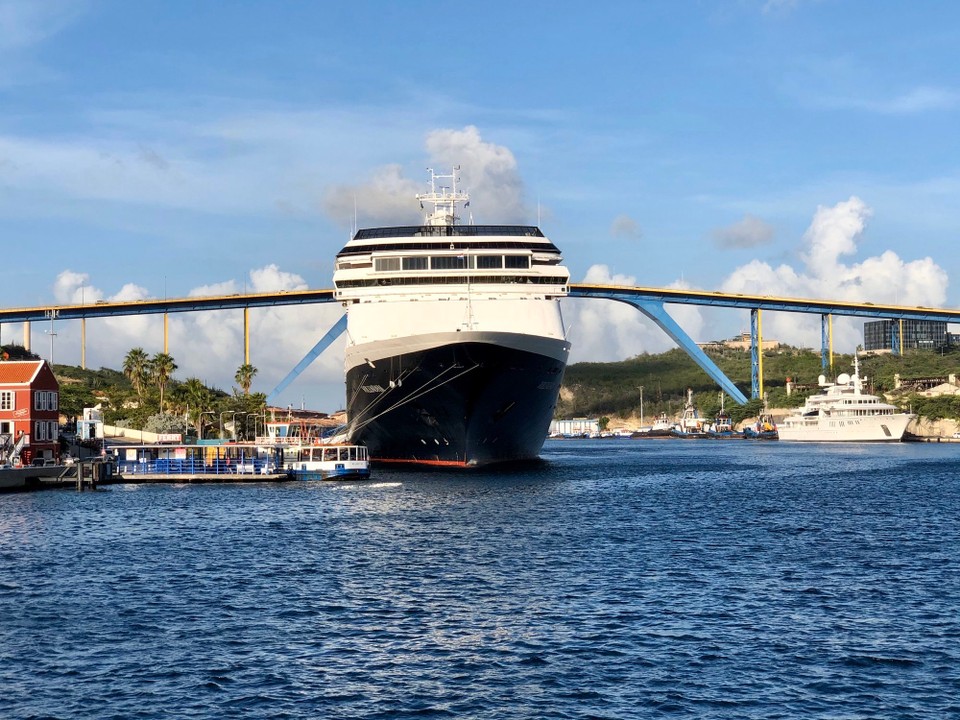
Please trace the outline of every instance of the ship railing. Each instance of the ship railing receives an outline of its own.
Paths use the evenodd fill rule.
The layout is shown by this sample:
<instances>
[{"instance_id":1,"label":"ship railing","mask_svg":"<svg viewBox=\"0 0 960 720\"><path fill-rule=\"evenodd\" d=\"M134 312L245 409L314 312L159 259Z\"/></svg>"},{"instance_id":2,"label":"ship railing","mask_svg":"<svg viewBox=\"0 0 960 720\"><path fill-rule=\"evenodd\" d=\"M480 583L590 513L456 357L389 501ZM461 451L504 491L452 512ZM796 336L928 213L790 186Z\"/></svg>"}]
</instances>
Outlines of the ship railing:
<instances>
[{"instance_id":1,"label":"ship railing","mask_svg":"<svg viewBox=\"0 0 960 720\"><path fill-rule=\"evenodd\" d=\"M271 459L252 457L248 458L220 458L207 462L201 459L164 459L136 462L120 462L117 467L117 472L122 475L240 475L244 474L265 475L279 472L276 463Z\"/></svg>"},{"instance_id":2,"label":"ship railing","mask_svg":"<svg viewBox=\"0 0 960 720\"><path fill-rule=\"evenodd\" d=\"M255 438L255 444L262 447L279 446L307 446L329 444L323 438L317 437L281 436L283 437L259 436Z\"/></svg>"}]
</instances>

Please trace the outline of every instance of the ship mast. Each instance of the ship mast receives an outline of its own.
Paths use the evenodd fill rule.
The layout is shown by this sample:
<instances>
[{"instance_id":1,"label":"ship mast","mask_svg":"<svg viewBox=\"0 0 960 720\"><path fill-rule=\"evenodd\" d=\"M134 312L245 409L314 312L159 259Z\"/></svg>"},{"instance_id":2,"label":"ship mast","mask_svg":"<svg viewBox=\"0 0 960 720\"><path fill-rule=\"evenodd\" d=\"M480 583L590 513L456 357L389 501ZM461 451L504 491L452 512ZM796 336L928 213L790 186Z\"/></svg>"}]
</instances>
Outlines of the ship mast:
<instances>
[{"instance_id":1,"label":"ship mast","mask_svg":"<svg viewBox=\"0 0 960 720\"><path fill-rule=\"evenodd\" d=\"M416 199L420 201L422 209L424 202L432 204L434 209L425 216L424 224L430 226L455 226L460 218L456 213L457 209L457 203L463 203L465 208L469 203L469 195L457 189L459 165L456 165L449 175L436 174L432 168L427 168L431 175L430 185L431 189L430 193L416 195ZM451 186L437 186L437 180L451 180Z\"/></svg>"}]
</instances>

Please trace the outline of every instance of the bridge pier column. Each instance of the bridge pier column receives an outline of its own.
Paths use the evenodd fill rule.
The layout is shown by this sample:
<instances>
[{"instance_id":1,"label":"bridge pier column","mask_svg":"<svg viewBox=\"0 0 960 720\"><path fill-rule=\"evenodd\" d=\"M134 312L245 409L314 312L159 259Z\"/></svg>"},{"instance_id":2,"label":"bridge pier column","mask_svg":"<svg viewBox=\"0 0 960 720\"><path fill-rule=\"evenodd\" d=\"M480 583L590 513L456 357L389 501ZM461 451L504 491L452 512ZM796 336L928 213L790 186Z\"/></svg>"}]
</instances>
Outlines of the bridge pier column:
<instances>
[{"instance_id":1,"label":"bridge pier column","mask_svg":"<svg viewBox=\"0 0 960 720\"><path fill-rule=\"evenodd\" d=\"M821 314L821 367L825 372L829 369L829 376L833 377L833 353L832 330L832 314Z\"/></svg>"},{"instance_id":2,"label":"bridge pier column","mask_svg":"<svg viewBox=\"0 0 960 720\"><path fill-rule=\"evenodd\" d=\"M24 321L23 326L23 344L26 351L30 351L31 347L31 325L30 321Z\"/></svg>"},{"instance_id":3,"label":"bridge pier column","mask_svg":"<svg viewBox=\"0 0 960 720\"><path fill-rule=\"evenodd\" d=\"M86 369L85 355L86 339L86 318L81 318L81 368Z\"/></svg>"},{"instance_id":4,"label":"bridge pier column","mask_svg":"<svg viewBox=\"0 0 960 720\"><path fill-rule=\"evenodd\" d=\"M244 349L244 365L250 365L250 336L249 313L249 307L243 307Z\"/></svg>"},{"instance_id":5,"label":"bridge pier column","mask_svg":"<svg viewBox=\"0 0 960 720\"><path fill-rule=\"evenodd\" d=\"M890 339L891 355L902 355L902 340L901 336L902 328L902 323L895 322L891 322L891 337Z\"/></svg>"},{"instance_id":6,"label":"bridge pier column","mask_svg":"<svg viewBox=\"0 0 960 720\"><path fill-rule=\"evenodd\" d=\"M168 313L163 313L163 350L164 354L169 354L169 332Z\"/></svg>"},{"instance_id":7,"label":"bridge pier column","mask_svg":"<svg viewBox=\"0 0 960 720\"><path fill-rule=\"evenodd\" d=\"M762 398L764 393L763 374L762 331L762 310L754 307L751 311L751 399Z\"/></svg>"}]
</instances>

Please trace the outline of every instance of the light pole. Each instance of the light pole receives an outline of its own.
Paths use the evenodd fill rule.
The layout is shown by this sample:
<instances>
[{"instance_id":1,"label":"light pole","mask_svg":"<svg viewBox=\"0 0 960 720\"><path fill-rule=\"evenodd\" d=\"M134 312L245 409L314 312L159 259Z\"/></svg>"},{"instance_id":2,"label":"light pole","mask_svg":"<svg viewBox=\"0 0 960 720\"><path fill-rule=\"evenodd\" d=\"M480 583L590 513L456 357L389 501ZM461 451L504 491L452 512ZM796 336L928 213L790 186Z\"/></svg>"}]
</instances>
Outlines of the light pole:
<instances>
[{"instance_id":1,"label":"light pole","mask_svg":"<svg viewBox=\"0 0 960 720\"><path fill-rule=\"evenodd\" d=\"M258 433L258 424L261 433L266 434L265 426L266 420L266 410L256 413L251 413L254 419L254 439L260 436Z\"/></svg>"},{"instance_id":2,"label":"light pole","mask_svg":"<svg viewBox=\"0 0 960 720\"><path fill-rule=\"evenodd\" d=\"M250 413L237 411L234 415L234 425L233 438L236 442L238 440L237 427L237 417L241 416L245 417L252 414ZM244 424L244 440L246 440L247 431L246 422Z\"/></svg>"},{"instance_id":3,"label":"light pole","mask_svg":"<svg viewBox=\"0 0 960 720\"><path fill-rule=\"evenodd\" d=\"M219 414L220 424L219 434L221 441L223 438L223 415L227 414L231 414L235 416L236 411L223 411Z\"/></svg>"},{"instance_id":4,"label":"light pole","mask_svg":"<svg viewBox=\"0 0 960 720\"><path fill-rule=\"evenodd\" d=\"M202 417L207 414L214 416L216 415L216 411L203 411L198 415L199 431L199 436L198 440L202 440L204 435L203 430L203 426Z\"/></svg>"}]
</instances>

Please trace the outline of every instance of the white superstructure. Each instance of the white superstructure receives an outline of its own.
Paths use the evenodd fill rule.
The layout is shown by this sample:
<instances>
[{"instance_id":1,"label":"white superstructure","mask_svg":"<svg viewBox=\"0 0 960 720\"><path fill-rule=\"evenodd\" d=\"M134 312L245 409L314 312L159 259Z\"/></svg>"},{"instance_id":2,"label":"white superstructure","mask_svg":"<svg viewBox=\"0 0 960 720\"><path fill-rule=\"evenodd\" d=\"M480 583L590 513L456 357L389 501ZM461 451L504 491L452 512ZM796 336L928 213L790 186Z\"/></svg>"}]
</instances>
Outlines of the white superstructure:
<instances>
[{"instance_id":1,"label":"white superstructure","mask_svg":"<svg viewBox=\"0 0 960 720\"><path fill-rule=\"evenodd\" d=\"M878 396L862 393L863 381L860 377L858 360L855 355L853 377L845 373L838 376L836 383L827 383L824 377L820 376L820 385L825 388L823 393L808 397L804 406L799 414L786 417L778 424L779 440L792 441L834 442L901 441L908 424L916 416L901 411Z\"/></svg>"},{"instance_id":2,"label":"white superstructure","mask_svg":"<svg viewBox=\"0 0 960 720\"><path fill-rule=\"evenodd\" d=\"M467 194L456 190L456 175L441 176L431 172L431 193L415 196L422 203L434 203L434 211L427 214L423 226L360 230L338 255L334 279L336 298L342 301L348 312L347 369L385 357L468 338L525 345L537 337L549 341L535 346L555 345L554 351L566 359L565 334L558 300L568 293L569 271L560 265L562 258L558 249L535 227L457 225L456 203L469 203ZM453 189L435 187L438 180L452 179ZM493 339L491 332L507 336Z\"/></svg>"}]
</instances>

